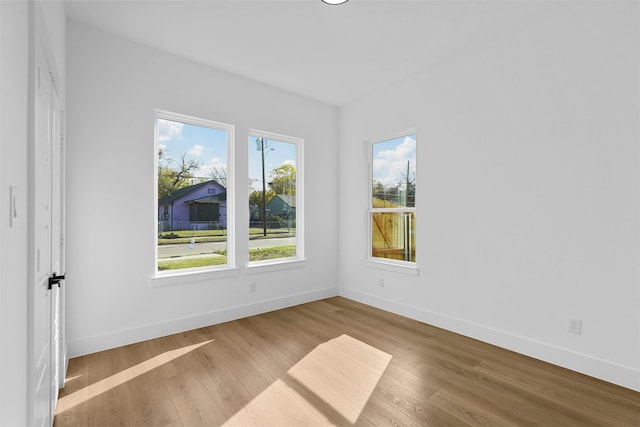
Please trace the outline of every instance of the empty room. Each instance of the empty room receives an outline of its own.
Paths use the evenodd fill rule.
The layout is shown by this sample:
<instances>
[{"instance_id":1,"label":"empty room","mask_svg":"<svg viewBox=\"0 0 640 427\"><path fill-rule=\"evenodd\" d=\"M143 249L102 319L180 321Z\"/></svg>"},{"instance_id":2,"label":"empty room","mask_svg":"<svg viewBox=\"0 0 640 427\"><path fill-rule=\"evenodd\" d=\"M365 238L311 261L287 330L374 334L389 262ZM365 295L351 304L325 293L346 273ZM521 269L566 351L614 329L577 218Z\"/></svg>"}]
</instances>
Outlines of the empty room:
<instances>
[{"instance_id":1,"label":"empty room","mask_svg":"<svg viewBox=\"0 0 640 427\"><path fill-rule=\"evenodd\" d=\"M0 1L0 426L354 426L640 426L640 2L635 0L330 0Z\"/></svg>"}]
</instances>

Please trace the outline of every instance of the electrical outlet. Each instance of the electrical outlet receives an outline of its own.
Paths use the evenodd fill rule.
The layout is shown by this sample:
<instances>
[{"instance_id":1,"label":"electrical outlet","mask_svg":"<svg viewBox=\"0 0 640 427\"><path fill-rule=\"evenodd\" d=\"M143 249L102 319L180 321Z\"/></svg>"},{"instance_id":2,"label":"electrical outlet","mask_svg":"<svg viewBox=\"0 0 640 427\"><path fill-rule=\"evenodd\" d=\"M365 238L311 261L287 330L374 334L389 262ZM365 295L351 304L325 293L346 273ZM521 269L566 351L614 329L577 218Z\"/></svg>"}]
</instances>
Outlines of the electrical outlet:
<instances>
[{"instance_id":1,"label":"electrical outlet","mask_svg":"<svg viewBox=\"0 0 640 427\"><path fill-rule=\"evenodd\" d=\"M582 320L578 319L570 318L569 321L569 326L568 331L571 333L577 334L581 334L582 322Z\"/></svg>"},{"instance_id":2,"label":"electrical outlet","mask_svg":"<svg viewBox=\"0 0 640 427\"><path fill-rule=\"evenodd\" d=\"M383 287L385 286L384 279L385 278L379 278L379 287Z\"/></svg>"},{"instance_id":3,"label":"electrical outlet","mask_svg":"<svg viewBox=\"0 0 640 427\"><path fill-rule=\"evenodd\" d=\"M249 286L249 292L251 293L255 293L257 290L257 283L255 282L251 282Z\"/></svg>"}]
</instances>

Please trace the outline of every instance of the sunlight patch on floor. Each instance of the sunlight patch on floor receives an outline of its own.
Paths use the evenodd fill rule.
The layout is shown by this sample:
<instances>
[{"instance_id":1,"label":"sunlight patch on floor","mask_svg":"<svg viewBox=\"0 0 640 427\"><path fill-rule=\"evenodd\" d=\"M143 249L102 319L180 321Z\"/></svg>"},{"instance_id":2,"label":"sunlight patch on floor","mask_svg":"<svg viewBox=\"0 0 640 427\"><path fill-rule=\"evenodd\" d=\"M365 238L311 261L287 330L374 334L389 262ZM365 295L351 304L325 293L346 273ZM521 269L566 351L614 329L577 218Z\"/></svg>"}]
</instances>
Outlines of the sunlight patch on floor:
<instances>
[{"instance_id":1,"label":"sunlight patch on floor","mask_svg":"<svg viewBox=\"0 0 640 427\"><path fill-rule=\"evenodd\" d=\"M277 380L225 423L223 427L270 426L327 426L332 425L327 418L303 397L283 381Z\"/></svg>"},{"instance_id":2,"label":"sunlight patch on floor","mask_svg":"<svg viewBox=\"0 0 640 427\"><path fill-rule=\"evenodd\" d=\"M99 381L70 394L62 397L58 401L56 412L61 413L70 409L131 380L197 349L215 340L206 341L166 352L138 364Z\"/></svg>"},{"instance_id":3,"label":"sunlight patch on floor","mask_svg":"<svg viewBox=\"0 0 640 427\"><path fill-rule=\"evenodd\" d=\"M356 422L393 356L347 335L343 335L318 346L287 372L289 374L338 412L351 423Z\"/></svg>"},{"instance_id":4,"label":"sunlight patch on floor","mask_svg":"<svg viewBox=\"0 0 640 427\"><path fill-rule=\"evenodd\" d=\"M76 376L67 377L65 381L65 383L69 383L73 381L82 377L82 375L74 375Z\"/></svg>"},{"instance_id":5,"label":"sunlight patch on floor","mask_svg":"<svg viewBox=\"0 0 640 427\"><path fill-rule=\"evenodd\" d=\"M390 361L392 356L365 343L346 335L342 335L318 346L308 354L288 371L291 378L303 386L352 424L356 423ZM280 378L226 422L224 427L241 426L265 426L332 425L328 418L317 408Z\"/></svg>"}]
</instances>

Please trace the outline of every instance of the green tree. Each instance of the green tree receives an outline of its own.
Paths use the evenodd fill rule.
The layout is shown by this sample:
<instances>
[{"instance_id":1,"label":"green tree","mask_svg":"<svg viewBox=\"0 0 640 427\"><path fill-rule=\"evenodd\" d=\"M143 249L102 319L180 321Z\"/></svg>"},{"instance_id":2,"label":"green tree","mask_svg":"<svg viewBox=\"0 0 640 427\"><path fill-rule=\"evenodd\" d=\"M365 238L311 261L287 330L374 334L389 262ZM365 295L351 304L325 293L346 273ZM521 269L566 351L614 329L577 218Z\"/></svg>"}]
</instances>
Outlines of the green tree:
<instances>
[{"instance_id":1,"label":"green tree","mask_svg":"<svg viewBox=\"0 0 640 427\"><path fill-rule=\"evenodd\" d=\"M165 152L162 148L158 150L158 197L159 199L181 188L191 185L195 177L193 173L200 168L200 164L196 160L187 158L186 153L181 154L179 163L175 169L172 165L173 161Z\"/></svg>"},{"instance_id":2,"label":"green tree","mask_svg":"<svg viewBox=\"0 0 640 427\"><path fill-rule=\"evenodd\" d=\"M386 188L385 187L380 181L376 180L375 180L373 184L373 189L372 193L374 198L378 198L382 200L386 199L385 198L385 192Z\"/></svg>"},{"instance_id":3,"label":"green tree","mask_svg":"<svg viewBox=\"0 0 640 427\"><path fill-rule=\"evenodd\" d=\"M269 182L269 186L275 194L288 195L296 195L296 169L291 165L286 164L272 170L271 175L271 182Z\"/></svg>"}]
</instances>

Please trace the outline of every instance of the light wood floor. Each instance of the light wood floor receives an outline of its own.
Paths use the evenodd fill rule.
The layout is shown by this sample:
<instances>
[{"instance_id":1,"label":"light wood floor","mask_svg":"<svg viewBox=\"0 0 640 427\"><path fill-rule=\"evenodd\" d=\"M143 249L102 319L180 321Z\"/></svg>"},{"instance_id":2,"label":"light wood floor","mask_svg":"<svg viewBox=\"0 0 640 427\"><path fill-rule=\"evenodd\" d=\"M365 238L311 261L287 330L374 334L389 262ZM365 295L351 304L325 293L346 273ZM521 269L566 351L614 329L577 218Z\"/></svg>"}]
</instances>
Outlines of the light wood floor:
<instances>
[{"instance_id":1,"label":"light wood floor","mask_svg":"<svg viewBox=\"0 0 640 427\"><path fill-rule=\"evenodd\" d=\"M248 318L148 341L70 360L66 388L61 391L54 426L234 426L272 425L279 427L306 425L451 426L640 426L640 394L620 387L342 298L337 297Z\"/></svg>"}]
</instances>

